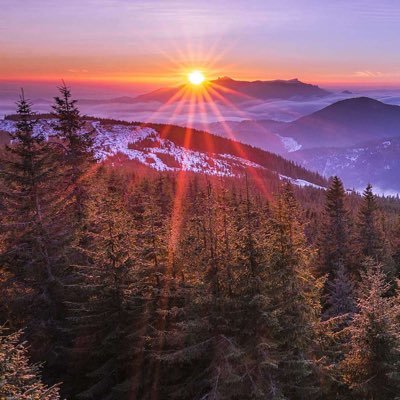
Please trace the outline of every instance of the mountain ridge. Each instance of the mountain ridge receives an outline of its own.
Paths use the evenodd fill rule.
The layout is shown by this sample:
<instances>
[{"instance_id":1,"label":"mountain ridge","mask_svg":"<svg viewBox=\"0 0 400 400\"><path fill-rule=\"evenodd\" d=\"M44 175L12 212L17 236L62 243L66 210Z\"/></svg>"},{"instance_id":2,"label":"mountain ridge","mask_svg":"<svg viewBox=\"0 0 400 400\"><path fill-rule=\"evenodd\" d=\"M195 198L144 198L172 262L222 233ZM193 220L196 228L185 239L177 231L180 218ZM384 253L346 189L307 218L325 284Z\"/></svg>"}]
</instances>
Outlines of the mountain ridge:
<instances>
[{"instance_id":1,"label":"mountain ridge","mask_svg":"<svg viewBox=\"0 0 400 400\"><path fill-rule=\"evenodd\" d=\"M326 187L327 183L325 178L278 155L241 143L214 135L207 132L173 125L118 121L90 117L85 120L85 132L93 132L95 140L95 147L98 158L104 161L119 155L119 160L135 160L151 168L161 171L177 171L182 170L220 176L232 176L243 174L250 169L256 170L262 174L267 173L297 181L302 185L307 183L311 186ZM50 141L55 132L51 129L53 121L48 114L44 119L37 115L39 121L35 128L35 133L43 133ZM3 137L16 129L14 116L10 116L0 122L0 131Z\"/></svg>"},{"instance_id":2,"label":"mountain ridge","mask_svg":"<svg viewBox=\"0 0 400 400\"><path fill-rule=\"evenodd\" d=\"M283 79L264 81L261 80L249 81L236 80L229 77L220 77L214 80L207 81L203 84L206 90L209 86L213 89L208 91L208 95L215 101L221 101L220 96L222 95L235 103L240 103L248 101L262 101L274 99L288 99L293 98L302 99L327 96L330 92L315 85L302 82L296 78L288 80L281 80ZM200 88L192 86L188 84L184 84L176 87L170 87L160 88L134 97L126 96L118 97L106 100L84 99L80 100L81 104L100 104L115 103L132 104L144 102L153 102L164 103L172 99L172 102L181 100L180 92L189 92L196 93Z\"/></svg>"},{"instance_id":3,"label":"mountain ridge","mask_svg":"<svg viewBox=\"0 0 400 400\"><path fill-rule=\"evenodd\" d=\"M301 144L303 148L322 147L342 147L349 146L371 140L400 135L400 106L386 104L377 100L365 96L363 97L355 97L338 101L311 114L307 115L287 124L279 133L285 136L291 137Z\"/></svg>"},{"instance_id":4,"label":"mountain ridge","mask_svg":"<svg viewBox=\"0 0 400 400\"><path fill-rule=\"evenodd\" d=\"M358 190L362 190L368 183L372 183L376 191L382 194L400 194L400 183L398 177L398 172L400 168L400 136L365 142L360 144L342 148L334 147L316 148L300 150L287 155L288 158L309 169L316 170L324 176L338 175L348 187L352 187Z\"/></svg>"},{"instance_id":5,"label":"mountain ridge","mask_svg":"<svg viewBox=\"0 0 400 400\"><path fill-rule=\"evenodd\" d=\"M263 125L263 121L253 121L229 122L209 124L210 131L224 136L228 135L223 128L227 126L232 130L230 134L242 142L257 145L262 148L271 150L311 170L317 171L322 175L326 177L337 175L343 179L347 186L360 189L371 183L379 188L381 193L400 193L400 186L396 172L400 167L398 161L400 154L400 107L384 103L369 97L362 96L338 101L313 113L288 123L281 123L269 120Z\"/></svg>"}]
</instances>

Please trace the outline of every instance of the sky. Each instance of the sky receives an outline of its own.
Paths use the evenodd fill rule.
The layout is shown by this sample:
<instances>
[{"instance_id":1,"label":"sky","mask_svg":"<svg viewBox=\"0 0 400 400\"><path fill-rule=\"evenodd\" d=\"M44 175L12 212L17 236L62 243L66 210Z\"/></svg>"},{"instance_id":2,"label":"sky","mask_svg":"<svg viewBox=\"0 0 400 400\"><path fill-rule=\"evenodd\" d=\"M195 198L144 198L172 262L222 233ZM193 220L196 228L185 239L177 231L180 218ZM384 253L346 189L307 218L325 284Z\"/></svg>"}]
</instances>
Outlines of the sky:
<instances>
[{"instance_id":1,"label":"sky","mask_svg":"<svg viewBox=\"0 0 400 400\"><path fill-rule=\"evenodd\" d=\"M342 84L378 86L400 86L400 1L394 0L221 0L0 0L0 81L52 81L64 78L70 82L103 83L107 85L136 85L140 92L148 88L179 83L192 68L202 69L210 79L222 76L248 80L263 79L290 79L296 77L307 82L329 85Z\"/></svg>"}]
</instances>

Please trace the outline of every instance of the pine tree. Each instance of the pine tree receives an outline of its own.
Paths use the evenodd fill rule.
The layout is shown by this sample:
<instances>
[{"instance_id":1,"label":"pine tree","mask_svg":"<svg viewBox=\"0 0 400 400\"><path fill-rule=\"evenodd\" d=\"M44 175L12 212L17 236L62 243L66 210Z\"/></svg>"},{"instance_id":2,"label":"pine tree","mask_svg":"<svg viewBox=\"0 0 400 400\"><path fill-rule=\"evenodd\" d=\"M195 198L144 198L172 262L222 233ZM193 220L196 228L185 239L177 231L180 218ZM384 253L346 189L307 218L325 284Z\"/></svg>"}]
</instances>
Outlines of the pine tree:
<instances>
[{"instance_id":1,"label":"pine tree","mask_svg":"<svg viewBox=\"0 0 400 400\"><path fill-rule=\"evenodd\" d=\"M41 400L56 400L60 399L58 385L48 387L42 382L40 374L40 365L36 364L31 364L28 359L26 343L21 341L22 332L18 332L6 335L4 327L0 327L0 399Z\"/></svg>"},{"instance_id":2,"label":"pine tree","mask_svg":"<svg viewBox=\"0 0 400 400\"><path fill-rule=\"evenodd\" d=\"M323 217L323 223L319 247L321 268L321 272L331 274L337 269L340 264L348 265L349 255L349 218L345 203L345 192L341 180L336 176L333 178L330 186L326 193L326 202Z\"/></svg>"},{"instance_id":3,"label":"pine tree","mask_svg":"<svg viewBox=\"0 0 400 400\"><path fill-rule=\"evenodd\" d=\"M349 340L345 347L345 357L340 366L343 376L343 380L351 390L352 398L378 400L395 399L400 392L400 329L397 310L394 297L387 297L387 293L390 287L386 282L386 277L380 264L376 265L372 259L367 259L364 264L364 268L357 305L359 311L355 315L351 324L347 329Z\"/></svg>"},{"instance_id":4,"label":"pine tree","mask_svg":"<svg viewBox=\"0 0 400 400\"><path fill-rule=\"evenodd\" d=\"M67 186L66 191L68 193L67 200L72 206L75 223L81 224L84 214L85 188L83 178L90 165L94 160L93 149L94 140L91 132L85 132L84 127L85 123L76 104L78 100L73 100L69 89L63 81L63 85L59 87L60 95L54 98L55 102L53 106L53 114L56 119L54 125L54 129L64 146L65 177Z\"/></svg>"}]
</instances>

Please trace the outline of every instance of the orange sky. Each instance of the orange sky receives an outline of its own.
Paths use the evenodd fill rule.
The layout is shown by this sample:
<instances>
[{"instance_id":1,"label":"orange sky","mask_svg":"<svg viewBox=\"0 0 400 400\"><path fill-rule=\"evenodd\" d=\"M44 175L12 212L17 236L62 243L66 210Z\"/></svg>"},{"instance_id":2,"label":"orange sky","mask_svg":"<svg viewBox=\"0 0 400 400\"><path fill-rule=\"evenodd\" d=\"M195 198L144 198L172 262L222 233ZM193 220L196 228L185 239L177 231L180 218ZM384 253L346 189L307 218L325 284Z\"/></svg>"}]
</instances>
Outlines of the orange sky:
<instances>
[{"instance_id":1,"label":"orange sky","mask_svg":"<svg viewBox=\"0 0 400 400\"><path fill-rule=\"evenodd\" d=\"M181 84L190 68L202 69L210 79L222 76L250 80L287 79L298 78L303 81L317 84L386 85L400 86L400 53L396 51L400 38L398 19L400 15L400 5L390 0L377 2L372 0L323 2L315 0L283 0L279 2L267 0L205 0L201 2L174 0L96 0L59 2L50 0L3 0L0 42L0 80L57 80L63 78L69 81L123 83L157 86Z\"/></svg>"}]
</instances>

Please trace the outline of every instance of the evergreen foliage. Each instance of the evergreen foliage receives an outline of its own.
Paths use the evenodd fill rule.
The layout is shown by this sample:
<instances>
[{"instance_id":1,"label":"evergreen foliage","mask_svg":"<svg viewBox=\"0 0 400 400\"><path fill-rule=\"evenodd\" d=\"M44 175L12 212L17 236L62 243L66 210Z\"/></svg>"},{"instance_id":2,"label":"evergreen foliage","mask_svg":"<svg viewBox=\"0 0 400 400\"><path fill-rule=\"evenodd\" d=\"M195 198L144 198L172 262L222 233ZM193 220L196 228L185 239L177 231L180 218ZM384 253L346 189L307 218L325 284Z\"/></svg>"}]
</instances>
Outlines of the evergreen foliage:
<instances>
[{"instance_id":1,"label":"evergreen foliage","mask_svg":"<svg viewBox=\"0 0 400 400\"><path fill-rule=\"evenodd\" d=\"M341 368L343 372L343 380L350 389L352 394L351 398L370 399L397 399L400 392L400 341L399 310L395 297L386 297L390 287L386 281L386 277L382 270L382 266L374 263L369 257L364 263L365 272L362 273L362 277L357 304L358 312L354 315L353 320L347 329L349 340L345 347L345 357L341 364Z\"/></svg>"},{"instance_id":2,"label":"evergreen foliage","mask_svg":"<svg viewBox=\"0 0 400 400\"><path fill-rule=\"evenodd\" d=\"M53 115L56 120L53 127L57 134L61 142L64 152L63 162L65 166L64 170L65 188L67 195L67 202L72 205L73 217L77 224L81 224L84 214L85 188L83 178L88 171L90 164L94 161L93 148L93 138L91 133L83 130L84 125L84 121L76 104L77 100L72 99L71 91L64 83L59 88L60 95L54 98Z\"/></svg>"},{"instance_id":3,"label":"evergreen foliage","mask_svg":"<svg viewBox=\"0 0 400 400\"><path fill-rule=\"evenodd\" d=\"M327 273L331 276L336 269L342 264L347 265L349 260L349 241L350 237L349 228L349 216L345 204L345 191L341 181L336 175L332 180L331 184L326 193L326 200L324 213L322 217L322 222L321 237L319 246L321 266L322 272Z\"/></svg>"},{"instance_id":4,"label":"evergreen foliage","mask_svg":"<svg viewBox=\"0 0 400 400\"><path fill-rule=\"evenodd\" d=\"M0 326L0 399L7 399L30 400L60 400L59 389L57 385L49 387L44 384L41 379L39 365L30 363L27 353L26 343L21 341L22 332L18 332L6 335L6 330Z\"/></svg>"},{"instance_id":5,"label":"evergreen foliage","mask_svg":"<svg viewBox=\"0 0 400 400\"><path fill-rule=\"evenodd\" d=\"M1 216L1 223L6 232L3 239L4 249L1 255L2 267L7 272L3 275L6 299L8 290L15 289L18 294L11 297L4 315L5 320L12 319L17 327L25 327L31 343L37 353L42 356L52 351L59 320L63 314L63 301L61 277L64 260L62 248L64 227L58 211L57 167L60 155L57 149L47 142L42 133L35 130L35 117L29 102L22 94L17 105L18 120L16 132L12 134L12 144L6 146L1 162L0 176L3 205Z\"/></svg>"},{"instance_id":6,"label":"evergreen foliage","mask_svg":"<svg viewBox=\"0 0 400 400\"><path fill-rule=\"evenodd\" d=\"M359 211L358 232L358 241L360 249L360 253L361 257L371 257L377 260L382 260L383 256L383 235L380 229L377 212L379 209L372 191L372 186L369 184L363 192L363 201Z\"/></svg>"},{"instance_id":7,"label":"evergreen foliage","mask_svg":"<svg viewBox=\"0 0 400 400\"><path fill-rule=\"evenodd\" d=\"M314 398L319 389L316 378L316 365L313 361L313 354L317 349L317 336L320 314L320 294L324 280L315 278L312 271L312 253L307 250L299 210L290 185L288 183L283 189L276 203L271 223L271 232L269 236L270 256L270 269L269 280L272 305L272 317L276 325L273 331L279 357L277 374L284 397L289 399L309 397Z\"/></svg>"},{"instance_id":8,"label":"evergreen foliage","mask_svg":"<svg viewBox=\"0 0 400 400\"><path fill-rule=\"evenodd\" d=\"M21 342L21 333L7 335L0 329L0 398L59 399L59 390L70 399L122 400L127 399L236 400L373 399L392 400L399 398L400 338L400 312L398 288L400 252L399 200L374 197L370 184L362 196L346 193L339 178L333 177L328 191L300 188L274 181L269 187L269 174L253 178L251 170L243 177L221 178L181 173L156 173L105 162L94 163L92 133L84 133L85 121L65 84L54 102L56 140L48 139L35 126L35 115L23 95L18 103L17 128L10 145L0 150L0 296L0 324L8 321L14 331L23 328L29 347ZM265 161L280 168L290 168L279 157L273 155ZM181 128L169 126L165 133L181 139ZM39 366L28 359L43 362L43 383ZM193 146L200 149L206 145L196 139Z\"/></svg>"}]
</instances>

